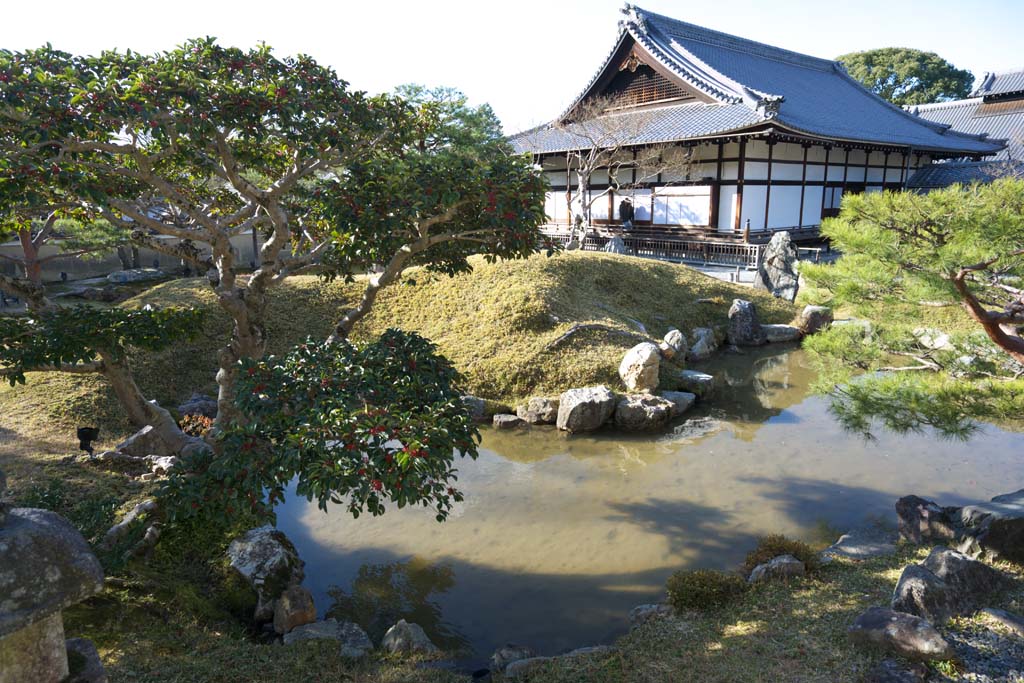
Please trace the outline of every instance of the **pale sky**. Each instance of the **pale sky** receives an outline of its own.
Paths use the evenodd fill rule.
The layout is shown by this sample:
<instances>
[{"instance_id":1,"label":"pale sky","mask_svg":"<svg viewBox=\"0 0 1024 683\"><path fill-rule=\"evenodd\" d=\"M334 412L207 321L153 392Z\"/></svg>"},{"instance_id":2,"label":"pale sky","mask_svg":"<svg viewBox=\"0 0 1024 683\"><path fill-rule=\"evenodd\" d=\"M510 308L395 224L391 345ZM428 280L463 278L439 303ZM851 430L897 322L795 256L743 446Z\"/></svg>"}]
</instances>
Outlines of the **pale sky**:
<instances>
[{"instance_id":1,"label":"pale sky","mask_svg":"<svg viewBox=\"0 0 1024 683\"><path fill-rule=\"evenodd\" d=\"M114 47L150 53L171 48L188 38L213 35L222 43L246 48L264 40L280 55L303 52L332 67L356 88L379 93L409 82L457 87L475 103L490 102L510 134L556 117L589 80L613 45L622 0L516 0L504 3L464 0L346 2L182 0L146 3L135 0L55 0L39 2L4 0L0 48L23 49L48 42L65 51L89 54ZM979 77L983 72L1024 68L1024 46L1020 43L1024 21L1024 0L864 0L832 2L797 0L645 0L637 3L643 8L714 29L820 57L832 58L842 53L879 47L904 46L933 51Z\"/></svg>"}]
</instances>

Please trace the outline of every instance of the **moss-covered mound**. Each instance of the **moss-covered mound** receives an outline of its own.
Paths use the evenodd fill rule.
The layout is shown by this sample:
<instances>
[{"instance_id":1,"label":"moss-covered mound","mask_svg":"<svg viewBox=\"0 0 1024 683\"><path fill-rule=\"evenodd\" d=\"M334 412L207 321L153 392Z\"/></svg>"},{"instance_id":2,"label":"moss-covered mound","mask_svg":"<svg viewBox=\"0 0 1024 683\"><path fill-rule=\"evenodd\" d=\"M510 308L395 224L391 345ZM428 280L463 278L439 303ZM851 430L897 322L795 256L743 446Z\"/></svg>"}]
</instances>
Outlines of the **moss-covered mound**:
<instances>
[{"instance_id":1,"label":"moss-covered mound","mask_svg":"<svg viewBox=\"0 0 1024 683\"><path fill-rule=\"evenodd\" d=\"M392 326L417 332L434 341L465 375L465 390L483 397L511 402L533 394L555 393L570 387L602 382L618 385L616 370L624 350L637 343L636 338L599 329L584 329L550 350L548 345L579 323L593 323L639 335L642 326L652 338L661 338L671 325L688 332L696 327L724 324L732 299L740 297L757 301L764 322L786 322L793 318L795 308L778 299L708 277L688 267L637 258L599 254L565 253L550 258L540 255L526 260L489 263L476 258L472 272L452 278L415 269L406 272L402 284L381 291L372 314L357 327L355 339L371 337ZM128 306L179 304L205 307L211 312L197 338L159 355L133 360L139 382L144 391L165 406L174 406L193 391L213 392L217 347L227 339L231 326L204 279L184 279L161 284L122 304ZM44 415L63 424L87 418L107 426L107 431L127 428L101 378L35 373L26 387L0 388L0 409L5 414ZM361 295L362 283L327 283L311 276L292 278L273 293L269 316L270 353L280 353L308 337L323 338L338 318Z\"/></svg>"}]
</instances>

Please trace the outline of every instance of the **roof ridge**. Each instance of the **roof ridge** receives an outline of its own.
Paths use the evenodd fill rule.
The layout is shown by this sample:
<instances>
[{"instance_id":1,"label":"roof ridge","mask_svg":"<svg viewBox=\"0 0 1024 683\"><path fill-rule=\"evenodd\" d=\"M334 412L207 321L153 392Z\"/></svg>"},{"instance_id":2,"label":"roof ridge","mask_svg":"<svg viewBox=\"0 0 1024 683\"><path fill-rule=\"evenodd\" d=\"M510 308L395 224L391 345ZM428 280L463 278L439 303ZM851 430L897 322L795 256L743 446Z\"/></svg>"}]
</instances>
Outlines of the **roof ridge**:
<instances>
[{"instance_id":1,"label":"roof ridge","mask_svg":"<svg viewBox=\"0 0 1024 683\"><path fill-rule=\"evenodd\" d=\"M744 46L756 46L769 51L773 54L758 54L762 57L822 70L832 69L836 61L806 54L701 26L643 9L627 3L626 8L631 9L643 18L650 17L662 22L682 27L688 32L691 39L725 48L741 51Z\"/></svg>"},{"instance_id":2,"label":"roof ridge","mask_svg":"<svg viewBox=\"0 0 1024 683\"><path fill-rule=\"evenodd\" d=\"M982 102L983 98L980 96L962 99L911 105L904 105L903 109L910 113L914 113L914 110L931 110L961 106L973 105Z\"/></svg>"}]
</instances>

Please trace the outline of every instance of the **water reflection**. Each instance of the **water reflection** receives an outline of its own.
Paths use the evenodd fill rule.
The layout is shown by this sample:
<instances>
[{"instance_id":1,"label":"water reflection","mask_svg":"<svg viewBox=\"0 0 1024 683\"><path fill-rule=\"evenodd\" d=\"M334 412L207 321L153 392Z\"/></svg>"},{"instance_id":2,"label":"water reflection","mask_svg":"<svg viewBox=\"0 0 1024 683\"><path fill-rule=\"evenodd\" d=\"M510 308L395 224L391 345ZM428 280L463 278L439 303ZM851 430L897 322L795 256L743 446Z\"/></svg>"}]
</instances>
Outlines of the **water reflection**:
<instances>
[{"instance_id":1,"label":"water reflection","mask_svg":"<svg viewBox=\"0 0 1024 683\"><path fill-rule=\"evenodd\" d=\"M443 619L441 609L435 600L455 586L455 572L450 566L435 564L422 558L416 557L406 561L383 564L369 564L361 566L347 591L338 586L331 586L327 590L331 603L324 616L359 623L375 643L380 642L387 630L400 619L422 626L436 644L445 651L454 652L464 651L469 643L465 637Z\"/></svg>"},{"instance_id":2,"label":"water reflection","mask_svg":"<svg viewBox=\"0 0 1024 683\"><path fill-rule=\"evenodd\" d=\"M628 611L634 605L660 598L667 575L681 567L735 568L760 534L775 533L818 539L822 529L845 530L870 518L893 516L893 504L899 496L913 492L949 504L986 498L1024 486L1023 436L988 427L965 445L920 435L897 436L881 433L871 443L845 433L831 418L826 401L806 394L813 375L801 353L770 348L721 358L705 367L720 380L714 397L664 435L623 436L610 433L568 437L550 428L485 433L479 460L460 462L460 484L467 498L443 525L422 509L389 510L383 517L352 520L340 507L325 514L303 500L290 500L279 512L279 521L307 561L307 583L333 616L355 616L376 638L399 617L418 623L441 645L472 650L478 663L504 641L525 642L545 655L576 646L605 642L625 630Z\"/></svg>"}]
</instances>

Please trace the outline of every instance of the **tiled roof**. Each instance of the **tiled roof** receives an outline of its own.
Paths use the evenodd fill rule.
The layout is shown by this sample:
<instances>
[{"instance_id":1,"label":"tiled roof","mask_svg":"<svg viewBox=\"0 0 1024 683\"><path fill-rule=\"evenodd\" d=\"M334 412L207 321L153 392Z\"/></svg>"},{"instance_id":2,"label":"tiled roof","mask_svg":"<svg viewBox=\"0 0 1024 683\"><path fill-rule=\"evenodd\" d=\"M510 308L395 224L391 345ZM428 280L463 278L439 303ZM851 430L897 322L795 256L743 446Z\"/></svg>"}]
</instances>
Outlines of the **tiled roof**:
<instances>
[{"instance_id":1,"label":"tiled roof","mask_svg":"<svg viewBox=\"0 0 1024 683\"><path fill-rule=\"evenodd\" d=\"M999 73L986 73L982 78L978 87L971 93L971 97L983 97L988 98L1018 93L1024 93L1024 69L1019 71Z\"/></svg>"},{"instance_id":2,"label":"tiled roof","mask_svg":"<svg viewBox=\"0 0 1024 683\"><path fill-rule=\"evenodd\" d=\"M690 139L771 121L777 127L832 140L883 144L956 155L989 154L998 151L1000 144L950 131L913 116L870 93L848 75L838 63L785 50L689 24L627 5L615 48L577 101L586 96L605 70L622 42L631 38L680 79L719 104L671 107L674 115L659 119L662 126L655 136L661 141ZM547 151L529 146L530 140L541 139L537 131L554 130L553 125L513 137L513 143L522 150ZM571 139L564 138L546 145L553 149L564 149ZM726 110L714 114L715 106Z\"/></svg>"},{"instance_id":3,"label":"tiled roof","mask_svg":"<svg viewBox=\"0 0 1024 683\"><path fill-rule=\"evenodd\" d=\"M725 105L689 102L650 109L616 112L587 123L561 126L550 124L521 133L511 138L512 145L518 152L548 153L591 148L595 142L611 148L613 141L619 144L653 144L684 139L694 139L739 130L761 122L762 118L758 114L742 104Z\"/></svg>"},{"instance_id":4,"label":"tiled roof","mask_svg":"<svg viewBox=\"0 0 1024 683\"><path fill-rule=\"evenodd\" d=\"M994 160L1004 160L1009 159L1024 160L1024 99L992 102L984 102L980 96L969 99L911 107L907 109L921 118L932 122L946 125L957 131L973 134L987 133L991 139L1007 140L1006 148L990 158Z\"/></svg>"},{"instance_id":5,"label":"tiled roof","mask_svg":"<svg viewBox=\"0 0 1024 683\"><path fill-rule=\"evenodd\" d=\"M908 189L926 190L942 188L955 184L969 184L975 182L989 182L998 178L1011 176L1024 177L1024 163L982 161L980 162L949 162L932 164L916 171L910 178L907 185Z\"/></svg>"}]
</instances>

